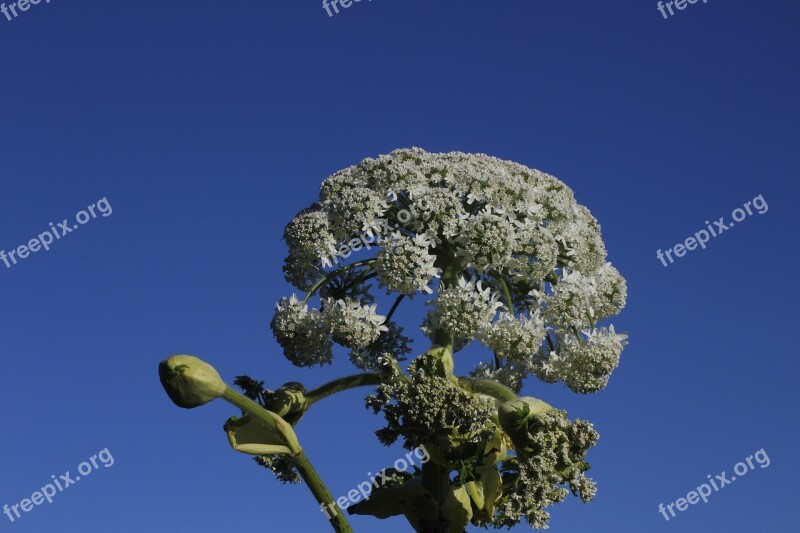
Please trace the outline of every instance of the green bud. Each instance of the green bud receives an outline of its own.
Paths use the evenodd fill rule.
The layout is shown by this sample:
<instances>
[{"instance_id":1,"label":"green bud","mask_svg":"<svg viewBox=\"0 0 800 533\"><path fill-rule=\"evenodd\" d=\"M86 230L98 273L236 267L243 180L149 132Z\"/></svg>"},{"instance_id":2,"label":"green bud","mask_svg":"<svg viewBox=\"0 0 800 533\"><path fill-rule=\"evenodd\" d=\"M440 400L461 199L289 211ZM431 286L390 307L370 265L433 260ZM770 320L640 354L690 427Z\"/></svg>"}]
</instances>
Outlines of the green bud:
<instances>
[{"instance_id":1,"label":"green bud","mask_svg":"<svg viewBox=\"0 0 800 533\"><path fill-rule=\"evenodd\" d=\"M180 407L188 409L203 405L222 396L228 387L218 373L212 366L196 357L189 355L175 355L159 363L159 376L161 383L171 400Z\"/></svg>"},{"instance_id":2,"label":"green bud","mask_svg":"<svg viewBox=\"0 0 800 533\"><path fill-rule=\"evenodd\" d=\"M521 397L514 400L507 401L501 404L498 410L498 419L501 427L511 438L518 450L521 444L527 439L528 420L534 416L555 410L555 408L544 402L532 397Z\"/></svg>"},{"instance_id":3,"label":"green bud","mask_svg":"<svg viewBox=\"0 0 800 533\"><path fill-rule=\"evenodd\" d=\"M294 425L308 409L305 397L306 391L302 384L295 382L290 382L285 384L271 394L267 404L267 408Z\"/></svg>"}]
</instances>

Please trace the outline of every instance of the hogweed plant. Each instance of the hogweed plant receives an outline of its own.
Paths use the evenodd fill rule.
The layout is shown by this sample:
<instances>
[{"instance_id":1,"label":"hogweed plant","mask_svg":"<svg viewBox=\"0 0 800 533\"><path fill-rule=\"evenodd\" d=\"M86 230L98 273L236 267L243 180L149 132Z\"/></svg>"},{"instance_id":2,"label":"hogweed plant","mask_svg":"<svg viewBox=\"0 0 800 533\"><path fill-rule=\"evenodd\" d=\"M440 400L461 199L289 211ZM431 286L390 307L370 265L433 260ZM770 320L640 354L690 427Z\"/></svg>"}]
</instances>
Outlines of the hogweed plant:
<instances>
[{"instance_id":1,"label":"hogweed plant","mask_svg":"<svg viewBox=\"0 0 800 533\"><path fill-rule=\"evenodd\" d=\"M595 497L596 484L584 474L590 467L584 458L599 436L589 421L567 419L566 412L535 398L519 395L524 380L531 375L547 383L561 382L578 394L603 390L617 365L627 337L600 322L619 313L626 303L626 282L608 261L598 222L564 183L546 173L484 155L459 153L437 154L406 148L339 171L323 182L318 201L300 212L284 229L289 252L284 265L285 279L301 292L278 301L271 328L286 357L299 368L331 363L334 343L348 349L350 361L360 372L309 390L295 381L271 391L250 377L240 376L235 383L244 394L225 386L211 366L188 356L176 356L161 363L160 376L168 394L181 407L193 407L222 396L244 412L224 425L233 448L252 455L283 482L305 480L320 505L334 501L302 451L293 429L313 404L337 392L363 386L373 387L365 406L384 417L387 425L375 433L383 445L400 442L409 450L424 446L431 458L413 472L384 469L386 482L373 490L370 497L348 508L348 513L384 518L403 514L415 531L426 533L463 532L469 523L481 527L513 527L523 519L534 529L548 528L550 505L563 501L570 492L586 503ZM421 293L427 300L427 312L420 325L431 346L403 368L411 341L393 318L400 303ZM464 377L455 375L454 355L475 340L494 354ZM342 513L332 505L330 521L335 531L352 531ZM377 287L387 291L391 307L381 315L371 291ZM341 261L362 248L363 258Z\"/></svg>"}]
</instances>

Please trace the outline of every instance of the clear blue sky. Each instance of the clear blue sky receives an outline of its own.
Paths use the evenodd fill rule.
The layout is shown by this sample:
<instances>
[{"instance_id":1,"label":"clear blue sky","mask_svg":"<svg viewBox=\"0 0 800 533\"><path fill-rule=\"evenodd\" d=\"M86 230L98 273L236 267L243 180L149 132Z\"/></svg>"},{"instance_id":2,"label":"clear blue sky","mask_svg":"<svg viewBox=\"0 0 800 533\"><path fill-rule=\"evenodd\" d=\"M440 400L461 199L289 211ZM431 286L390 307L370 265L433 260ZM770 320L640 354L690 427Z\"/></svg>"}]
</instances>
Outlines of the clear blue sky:
<instances>
[{"instance_id":1,"label":"clear blue sky","mask_svg":"<svg viewBox=\"0 0 800 533\"><path fill-rule=\"evenodd\" d=\"M0 21L0 248L9 251L104 197L113 209L10 268L0 263L0 400L4 416L0 455L0 505L16 503L107 447L115 464L94 472L12 523L0 514L0 532L121 532L328 531L324 519L304 486L287 487L230 449L220 426L236 410L220 402L190 412L172 406L157 380L156 363L172 353L194 353L212 362L226 379L248 372L274 387L293 379L313 386L352 371L343 353L331 367L298 370L284 360L268 328L275 300L293 291L282 279L282 228L295 213L315 199L319 182L336 170L395 148L417 146L433 151L483 152L547 171L565 181L602 224L610 259L629 280L629 307L614 322L631 340L607 390L580 397L559 386L530 381L523 390L593 422L602 436L589 458L600 493L590 505L573 500L553 508L552 531L795 532L798 353L791 336L798 323L797 251L799 140L797 1L702 0L665 21L652 1L364 1L329 18L318 1L50 1ZM301 440L334 495L342 495L404 452L382 448L372 434L382 422L365 409L361 390L319 404L298 427ZM770 461L666 523L656 506L672 502L763 447ZM664 268L655 251L666 250L760 194L770 207ZM356 532L406 532L405 520L352 519Z\"/></svg>"}]
</instances>

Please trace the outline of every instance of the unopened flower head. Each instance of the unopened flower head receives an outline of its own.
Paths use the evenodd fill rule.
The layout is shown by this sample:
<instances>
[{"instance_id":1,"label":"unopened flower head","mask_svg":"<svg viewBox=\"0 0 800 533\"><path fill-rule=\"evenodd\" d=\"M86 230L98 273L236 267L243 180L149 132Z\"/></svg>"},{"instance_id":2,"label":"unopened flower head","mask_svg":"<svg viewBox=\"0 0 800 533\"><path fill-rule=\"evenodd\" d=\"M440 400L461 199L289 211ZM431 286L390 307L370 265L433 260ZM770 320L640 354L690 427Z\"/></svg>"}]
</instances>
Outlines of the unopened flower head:
<instances>
[{"instance_id":1,"label":"unopened flower head","mask_svg":"<svg viewBox=\"0 0 800 533\"><path fill-rule=\"evenodd\" d=\"M493 522L494 527L512 527L524 518L534 529L546 529L551 515L544 508L564 500L569 492L563 486L568 485L571 491L585 502L592 500L596 493L595 483L583 474L588 467L584 460L587 450L596 443L599 436L590 423L582 420L569 421L563 410L555 410L544 413L530 415L523 426L525 430L517 447L517 457L503 464L505 490Z\"/></svg>"},{"instance_id":2,"label":"unopened flower head","mask_svg":"<svg viewBox=\"0 0 800 533\"><path fill-rule=\"evenodd\" d=\"M189 355L175 355L159 363L158 371L161 383L171 400L180 407L187 408L192 408L200 406L222 396L227 387L216 370L212 366L196 357Z\"/></svg>"},{"instance_id":3,"label":"unopened flower head","mask_svg":"<svg viewBox=\"0 0 800 533\"><path fill-rule=\"evenodd\" d=\"M367 403L376 413L383 409L388 425L377 433L383 443L389 445L402 436L407 446L417 446L433 443L438 450L447 451L459 443L457 437L463 437L475 442L488 438L491 431L489 424L493 409L492 402L468 393L447 379L418 371L413 373L411 380L400 380L380 385L375 395L368 397Z\"/></svg>"}]
</instances>

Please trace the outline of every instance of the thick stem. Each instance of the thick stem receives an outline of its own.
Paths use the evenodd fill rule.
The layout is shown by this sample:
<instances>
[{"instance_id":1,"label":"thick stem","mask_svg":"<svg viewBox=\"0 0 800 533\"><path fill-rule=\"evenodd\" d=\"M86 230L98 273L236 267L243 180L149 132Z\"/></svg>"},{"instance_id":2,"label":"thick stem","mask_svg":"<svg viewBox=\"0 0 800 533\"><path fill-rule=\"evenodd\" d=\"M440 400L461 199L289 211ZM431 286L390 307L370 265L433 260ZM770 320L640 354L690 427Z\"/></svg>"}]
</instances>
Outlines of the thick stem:
<instances>
[{"instance_id":1,"label":"thick stem","mask_svg":"<svg viewBox=\"0 0 800 533\"><path fill-rule=\"evenodd\" d=\"M453 356L455 341L454 337L447 331L441 328L437 328L433 331L432 340L433 347L426 353L438 356L442 364L441 370L445 378L452 378L454 370L454 360ZM460 274L458 269L448 265L452 264L452 260L445 260L443 269L441 287L453 287L457 284Z\"/></svg>"},{"instance_id":2,"label":"thick stem","mask_svg":"<svg viewBox=\"0 0 800 533\"><path fill-rule=\"evenodd\" d=\"M517 394L511 389L495 381L489 380L484 380L466 377L458 377L458 383L464 388L475 393L484 394L502 402L517 399Z\"/></svg>"},{"instance_id":3,"label":"thick stem","mask_svg":"<svg viewBox=\"0 0 800 533\"><path fill-rule=\"evenodd\" d=\"M449 523L446 518L442 516L441 510L445 501L447 492L450 488L449 478L446 472L442 471L441 467L431 462L427 462L422 467L422 483L426 490L431 494L439 509L438 516L434 519L420 517L421 533L445 533L450 532Z\"/></svg>"},{"instance_id":4,"label":"thick stem","mask_svg":"<svg viewBox=\"0 0 800 533\"><path fill-rule=\"evenodd\" d=\"M305 395L306 402L308 407L321 400L338 392L362 386L376 385L381 382L378 374L368 373L354 375L348 376L334 380L312 390Z\"/></svg>"},{"instance_id":5,"label":"thick stem","mask_svg":"<svg viewBox=\"0 0 800 533\"><path fill-rule=\"evenodd\" d=\"M228 387L222 397L248 414L262 422L268 427L277 431L286 439L288 446L292 453L290 458L317 501L322 506L326 506L326 516L330 516L329 511L335 513L329 519L332 526L337 533L354 533L349 524L336 505L330 505L334 500L330 493L303 451L291 426L278 415L266 409L247 397Z\"/></svg>"},{"instance_id":6,"label":"thick stem","mask_svg":"<svg viewBox=\"0 0 800 533\"><path fill-rule=\"evenodd\" d=\"M294 454L300 453L302 449L291 425L278 415L266 409L254 401L229 387L228 386L222 396L226 400L261 422L269 428L279 433L286 440L286 444Z\"/></svg>"},{"instance_id":7,"label":"thick stem","mask_svg":"<svg viewBox=\"0 0 800 533\"><path fill-rule=\"evenodd\" d=\"M458 282L460 272L455 268L448 264L443 269L442 278L442 285L446 287L450 287L455 286ZM452 261L448 261L449 264Z\"/></svg>"},{"instance_id":8,"label":"thick stem","mask_svg":"<svg viewBox=\"0 0 800 533\"><path fill-rule=\"evenodd\" d=\"M324 510L326 516L329 516L329 521L334 530L338 533L353 533L353 530L344 516L323 482L303 451L292 457L292 461L303 479L306 483L317 501Z\"/></svg>"}]
</instances>

